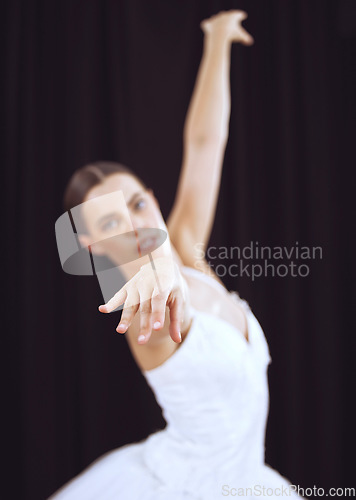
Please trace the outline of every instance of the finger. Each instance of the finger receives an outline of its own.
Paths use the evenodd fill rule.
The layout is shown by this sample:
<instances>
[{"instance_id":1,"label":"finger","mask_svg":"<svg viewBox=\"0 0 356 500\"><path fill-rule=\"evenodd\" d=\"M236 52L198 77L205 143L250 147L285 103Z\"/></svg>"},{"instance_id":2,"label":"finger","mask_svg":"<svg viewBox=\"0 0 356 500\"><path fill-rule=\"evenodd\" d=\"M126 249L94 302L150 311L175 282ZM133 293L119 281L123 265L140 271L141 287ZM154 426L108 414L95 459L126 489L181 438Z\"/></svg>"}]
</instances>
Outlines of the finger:
<instances>
[{"instance_id":1,"label":"finger","mask_svg":"<svg viewBox=\"0 0 356 500\"><path fill-rule=\"evenodd\" d=\"M141 294L139 291L140 295L140 304L139 308L140 318L140 328L139 332L138 341L141 344L145 344L149 339L151 335L151 299L141 300ZM147 297L147 292L142 294L142 295Z\"/></svg>"},{"instance_id":2,"label":"finger","mask_svg":"<svg viewBox=\"0 0 356 500\"><path fill-rule=\"evenodd\" d=\"M165 318L166 305L168 297L168 293L161 292L155 291L152 298L151 303L151 307L152 311L151 320L154 330L160 330L164 326Z\"/></svg>"},{"instance_id":3,"label":"finger","mask_svg":"<svg viewBox=\"0 0 356 500\"><path fill-rule=\"evenodd\" d=\"M99 306L99 311L105 313L109 313L116 309L117 307L125 302L127 296L127 292L125 288L121 288L106 304Z\"/></svg>"},{"instance_id":4,"label":"finger","mask_svg":"<svg viewBox=\"0 0 356 500\"><path fill-rule=\"evenodd\" d=\"M137 312L139 308L139 298L138 293L132 292L128 296L125 302L120 321L116 329L117 333L125 333L130 326L134 317Z\"/></svg>"},{"instance_id":5,"label":"finger","mask_svg":"<svg viewBox=\"0 0 356 500\"><path fill-rule=\"evenodd\" d=\"M172 340L178 343L182 342L181 341L181 332L180 332L182 320L184 315L183 306L184 305L183 300L182 294L178 291L174 293L173 300L169 303L170 313L170 323L169 330Z\"/></svg>"},{"instance_id":6,"label":"finger","mask_svg":"<svg viewBox=\"0 0 356 500\"><path fill-rule=\"evenodd\" d=\"M242 43L245 45L251 45L254 43L254 39L244 28L241 27L240 26L241 30L239 34L241 43Z\"/></svg>"},{"instance_id":7,"label":"finger","mask_svg":"<svg viewBox=\"0 0 356 500\"><path fill-rule=\"evenodd\" d=\"M244 20L248 17L248 15L245 11L239 10L234 12L236 12L236 16L238 20L239 19L240 22Z\"/></svg>"}]
</instances>

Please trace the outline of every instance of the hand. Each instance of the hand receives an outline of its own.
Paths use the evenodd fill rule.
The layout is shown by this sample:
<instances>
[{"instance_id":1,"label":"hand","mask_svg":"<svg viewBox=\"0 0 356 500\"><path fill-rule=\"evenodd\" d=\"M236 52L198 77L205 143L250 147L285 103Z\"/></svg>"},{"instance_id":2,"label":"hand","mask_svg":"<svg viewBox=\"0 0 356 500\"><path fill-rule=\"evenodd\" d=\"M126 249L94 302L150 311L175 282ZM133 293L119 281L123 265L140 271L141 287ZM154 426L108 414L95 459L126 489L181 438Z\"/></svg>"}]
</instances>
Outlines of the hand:
<instances>
[{"instance_id":1,"label":"hand","mask_svg":"<svg viewBox=\"0 0 356 500\"><path fill-rule=\"evenodd\" d=\"M247 13L241 10L231 10L227 11L222 11L211 17L202 21L200 25L201 28L205 34L216 34L225 38L230 41L236 41L246 45L251 45L255 42L253 38L241 25L242 21L247 18Z\"/></svg>"},{"instance_id":2,"label":"hand","mask_svg":"<svg viewBox=\"0 0 356 500\"><path fill-rule=\"evenodd\" d=\"M157 331L164 327L166 307L169 307L170 320L169 333L173 341L177 343L181 342L180 326L184 319L184 308L187 292L186 285L176 263L169 257L154 258L154 267L149 263L141 267L140 271L130 280L104 305L99 306L99 311L108 314L124 303L121 319L116 330L120 333L125 333L131 324L136 313L140 310L140 329L138 339L139 344L145 344L149 339L153 329Z\"/></svg>"}]
</instances>

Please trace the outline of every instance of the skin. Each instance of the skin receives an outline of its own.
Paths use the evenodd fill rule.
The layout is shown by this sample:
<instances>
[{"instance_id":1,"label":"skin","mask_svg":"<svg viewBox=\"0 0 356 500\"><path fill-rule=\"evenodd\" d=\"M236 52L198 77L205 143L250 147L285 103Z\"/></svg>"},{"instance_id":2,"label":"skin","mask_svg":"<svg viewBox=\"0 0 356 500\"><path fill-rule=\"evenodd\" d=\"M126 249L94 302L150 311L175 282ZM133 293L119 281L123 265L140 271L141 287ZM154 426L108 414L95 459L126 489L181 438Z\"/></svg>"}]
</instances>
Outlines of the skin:
<instances>
[{"instance_id":1,"label":"skin","mask_svg":"<svg viewBox=\"0 0 356 500\"><path fill-rule=\"evenodd\" d=\"M116 265L121 265L120 253L130 249L134 251L137 247L137 241L129 240L125 248L125 237L119 240L112 237L116 235L123 235L141 228L157 228L169 233L160 210L159 204L152 191L145 188L132 175L119 173L108 176L99 184L90 190L85 198L82 208L82 214L89 234L80 236L81 243L86 247L90 245L96 255L107 255ZM140 267L149 261L147 257L125 264L123 269L127 278L131 279L140 269ZM169 237L166 242L156 250L152 252L152 257L157 258L171 255Z\"/></svg>"},{"instance_id":2,"label":"skin","mask_svg":"<svg viewBox=\"0 0 356 500\"><path fill-rule=\"evenodd\" d=\"M132 324L135 314L140 311L139 339L141 334L144 338L139 340L140 345L147 343L151 335L153 324L156 331L162 330L161 336L166 334L167 327L172 339L176 342L181 342L180 332L182 323L186 328L190 320L187 287L179 271L182 261L170 242L168 230L153 192L144 188L133 176L126 174L115 174L105 177L104 181L90 190L84 201L94 201L94 203L83 203L82 212L89 234L80 236L81 244L86 247L90 246L97 255L105 255L122 270L128 282L106 305L99 308L100 312L109 312L125 302L121 320L116 331L124 334ZM159 228L167 233L167 240L151 253L158 274L161 291L157 289L157 281L147 255L121 265L120 256L123 250L122 246L113 236L130 232L140 228ZM122 194L125 202L123 206L113 207L111 198L105 196L113 192ZM170 311L169 322L165 321L166 306Z\"/></svg>"},{"instance_id":3,"label":"skin","mask_svg":"<svg viewBox=\"0 0 356 500\"><path fill-rule=\"evenodd\" d=\"M184 274L184 266L196 268L220 281L204 258L198 259L194 247L198 242L204 250L207 246L215 215L223 161L228 135L230 108L229 74L230 68L230 49L233 41L251 46L253 39L240 24L248 15L242 11L234 10L220 13L202 22L201 27L205 35L203 54L184 128L183 162L173 209L165 224L157 201L152 191L146 191L135 178L127 174L112 174L89 191L85 200L91 202L83 206L83 215L90 234L81 236L82 245L90 246L94 253L108 256L115 264L120 265L119 255L123 252L123 241L107 240L111 236L125 233L142 228L158 228L167 232L169 236L164 244L152 252L156 274L147 256L135 259L120 267L128 279L124 287L106 304L99 307L100 312L109 313L124 303L122 317L116 331L125 333L132 352L141 369L146 370L158 366L171 356L188 333L192 320L191 305L209 312L210 304L214 304L217 314L230 321L248 339L246 319L239 305L233 302L226 290L219 291ZM104 196L119 191L122 202L116 203L114 211L112 201Z\"/></svg>"}]
</instances>

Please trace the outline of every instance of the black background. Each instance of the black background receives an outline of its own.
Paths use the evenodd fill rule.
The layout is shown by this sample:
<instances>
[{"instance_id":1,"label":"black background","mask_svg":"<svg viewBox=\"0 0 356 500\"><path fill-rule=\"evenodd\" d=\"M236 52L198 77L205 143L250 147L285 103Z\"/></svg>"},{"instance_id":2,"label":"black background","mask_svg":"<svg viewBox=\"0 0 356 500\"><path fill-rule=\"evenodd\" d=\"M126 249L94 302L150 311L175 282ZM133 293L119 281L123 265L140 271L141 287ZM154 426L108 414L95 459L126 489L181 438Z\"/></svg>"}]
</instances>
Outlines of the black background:
<instances>
[{"instance_id":1,"label":"black background","mask_svg":"<svg viewBox=\"0 0 356 500\"><path fill-rule=\"evenodd\" d=\"M210 245L245 246L250 244L291 246L322 246L323 258L308 262L311 274L304 278L224 278L226 286L247 299L265 331L273 361L269 369L271 407L267 430L266 461L294 483L306 487L354 487L354 421L351 410L355 392L354 333L352 329L354 233L352 172L354 167L355 117L355 2L323 0L185 1L14 1L3 3L1 35L2 67L2 163L3 239L9 247L1 274L5 292L2 335L3 425L2 454L9 469L1 489L5 498L43 499L105 451L141 439L165 425L158 405L131 357L124 337L115 333L116 315L101 315L96 309L103 299L95 278L66 275L60 267L53 224L62 213L62 192L73 170L92 160L115 160L131 166L154 190L166 218L172 206L182 158L182 130L201 55L203 36L199 28L200 21L222 9L243 8L250 14L244 24L256 39L253 47L232 46L231 90L232 98L230 130L217 214Z\"/></svg>"}]
</instances>

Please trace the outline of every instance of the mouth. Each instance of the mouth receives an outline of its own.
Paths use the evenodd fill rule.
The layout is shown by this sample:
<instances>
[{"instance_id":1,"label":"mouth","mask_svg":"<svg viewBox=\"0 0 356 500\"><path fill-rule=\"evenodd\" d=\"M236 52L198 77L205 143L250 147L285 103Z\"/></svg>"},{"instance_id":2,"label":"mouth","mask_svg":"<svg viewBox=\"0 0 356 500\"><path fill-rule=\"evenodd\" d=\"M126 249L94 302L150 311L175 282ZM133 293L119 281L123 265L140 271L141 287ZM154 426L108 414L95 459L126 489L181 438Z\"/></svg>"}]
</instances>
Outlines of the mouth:
<instances>
[{"instance_id":1,"label":"mouth","mask_svg":"<svg viewBox=\"0 0 356 500\"><path fill-rule=\"evenodd\" d=\"M157 238L153 237L146 237L138 242L138 245L140 249L141 253L148 253L156 249L157 247Z\"/></svg>"},{"instance_id":2,"label":"mouth","mask_svg":"<svg viewBox=\"0 0 356 500\"><path fill-rule=\"evenodd\" d=\"M140 256L142 256L151 253L163 244L167 237L167 233L159 228L139 228L134 231L135 236L136 240L136 247Z\"/></svg>"}]
</instances>

